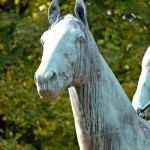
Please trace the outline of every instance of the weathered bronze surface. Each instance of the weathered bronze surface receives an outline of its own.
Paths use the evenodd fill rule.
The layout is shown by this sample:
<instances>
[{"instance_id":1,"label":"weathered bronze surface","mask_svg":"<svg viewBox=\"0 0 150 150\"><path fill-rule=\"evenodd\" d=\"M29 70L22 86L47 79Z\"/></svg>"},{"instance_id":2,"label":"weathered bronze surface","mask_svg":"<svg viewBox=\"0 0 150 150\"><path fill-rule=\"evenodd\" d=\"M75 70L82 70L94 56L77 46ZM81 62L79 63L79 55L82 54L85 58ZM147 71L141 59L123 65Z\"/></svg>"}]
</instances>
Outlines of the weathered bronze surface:
<instances>
[{"instance_id":1,"label":"weathered bronze surface","mask_svg":"<svg viewBox=\"0 0 150 150\"><path fill-rule=\"evenodd\" d=\"M76 131L80 149L83 150L150 150L150 124L138 116L132 106L128 98L117 80L109 67L99 52L96 44L89 30L86 14L86 7L83 0L76 0L75 9L76 18L69 14L59 21L59 8L57 0L53 0L53 1L49 9L49 18L53 25L48 31L45 31L41 38L43 42L43 54L41 63L35 74L35 79L38 92L42 98L51 99L56 97L62 89L68 88L70 97L71 104L75 122Z\"/></svg>"}]
</instances>

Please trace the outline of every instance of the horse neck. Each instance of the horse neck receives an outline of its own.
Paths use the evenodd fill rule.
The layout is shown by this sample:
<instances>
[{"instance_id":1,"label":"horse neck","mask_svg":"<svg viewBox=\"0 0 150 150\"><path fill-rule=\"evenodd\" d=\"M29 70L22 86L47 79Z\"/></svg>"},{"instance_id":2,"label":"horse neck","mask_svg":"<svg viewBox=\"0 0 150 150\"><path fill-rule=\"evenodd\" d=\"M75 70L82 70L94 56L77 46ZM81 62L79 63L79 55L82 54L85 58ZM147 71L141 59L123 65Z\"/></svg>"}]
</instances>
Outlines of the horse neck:
<instances>
[{"instance_id":1,"label":"horse neck","mask_svg":"<svg viewBox=\"0 0 150 150\"><path fill-rule=\"evenodd\" d=\"M99 52L96 44L94 40L91 35L88 35L89 39L88 38L90 44L89 44L88 48L90 52L90 72L88 77L84 84L81 86L76 88L74 87L69 88L69 92L71 100L71 103L75 121L77 133L81 136L86 136L93 135L96 133L100 133L104 132L104 128L106 129L107 125L110 126L110 124L113 128L112 132L115 132L115 126L117 130L117 128L121 128L121 124L123 123L124 119L130 118L135 116L135 112L132 107L127 97L122 88L109 67L102 57ZM111 132L111 128L109 127L110 132Z\"/></svg>"}]
</instances>

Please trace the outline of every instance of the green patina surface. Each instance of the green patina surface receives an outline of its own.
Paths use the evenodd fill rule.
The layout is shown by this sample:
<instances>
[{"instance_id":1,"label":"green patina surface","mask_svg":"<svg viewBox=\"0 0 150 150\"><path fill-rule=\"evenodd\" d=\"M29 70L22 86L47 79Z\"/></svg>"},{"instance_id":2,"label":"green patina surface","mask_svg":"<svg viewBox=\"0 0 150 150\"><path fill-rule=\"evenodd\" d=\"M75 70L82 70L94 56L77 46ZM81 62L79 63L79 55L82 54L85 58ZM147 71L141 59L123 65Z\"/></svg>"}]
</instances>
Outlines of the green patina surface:
<instances>
[{"instance_id":1,"label":"green patina surface","mask_svg":"<svg viewBox=\"0 0 150 150\"><path fill-rule=\"evenodd\" d=\"M141 150L150 150L150 124L138 116L130 103L128 98L111 70L99 52L96 44L88 28L88 25L86 17L86 8L84 2L81 0L77 0L75 7L76 18L71 15L67 15L50 29L43 34L41 38L43 42L43 47L44 51L41 63L35 75L38 92L42 98L55 98L62 89L69 88L69 92L75 123L76 131L80 148L82 150L134 150L132 149ZM54 0L49 9L49 18L52 19L52 25L58 18L60 13L57 0Z\"/></svg>"}]
</instances>

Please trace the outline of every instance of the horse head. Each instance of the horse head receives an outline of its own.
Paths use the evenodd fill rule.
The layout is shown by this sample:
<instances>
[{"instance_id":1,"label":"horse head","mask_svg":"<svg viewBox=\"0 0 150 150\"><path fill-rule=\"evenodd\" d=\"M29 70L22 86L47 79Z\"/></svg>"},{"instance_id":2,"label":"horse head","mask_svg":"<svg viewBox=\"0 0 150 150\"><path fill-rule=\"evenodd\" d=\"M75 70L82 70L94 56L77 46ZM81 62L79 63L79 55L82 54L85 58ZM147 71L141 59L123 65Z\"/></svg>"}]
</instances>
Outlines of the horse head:
<instances>
[{"instance_id":1,"label":"horse head","mask_svg":"<svg viewBox=\"0 0 150 150\"><path fill-rule=\"evenodd\" d=\"M48 18L52 26L46 31L45 31L41 37L41 42L43 46L43 54L40 66L39 67L35 74L35 80L37 87L38 92L41 97L47 99L51 98L55 98L61 90L68 88L72 86L79 86L83 83L87 76L89 71L88 60L89 56L88 55L88 48L87 37L86 33L88 30L88 25L86 15L86 7L83 0L77 0L75 6L75 10L76 18L70 14L60 18L60 11L57 0L53 0L49 8L48 13Z\"/></svg>"}]
</instances>

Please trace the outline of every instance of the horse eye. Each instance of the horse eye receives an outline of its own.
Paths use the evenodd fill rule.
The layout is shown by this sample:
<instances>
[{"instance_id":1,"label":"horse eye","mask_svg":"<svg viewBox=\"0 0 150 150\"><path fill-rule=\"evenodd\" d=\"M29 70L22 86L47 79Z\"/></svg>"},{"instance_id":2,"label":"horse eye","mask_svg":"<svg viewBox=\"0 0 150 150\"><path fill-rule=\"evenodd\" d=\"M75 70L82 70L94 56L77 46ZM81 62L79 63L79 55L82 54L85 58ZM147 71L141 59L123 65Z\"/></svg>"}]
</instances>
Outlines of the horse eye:
<instances>
[{"instance_id":1,"label":"horse eye","mask_svg":"<svg viewBox=\"0 0 150 150\"><path fill-rule=\"evenodd\" d=\"M79 43L84 43L84 38L81 36L80 35L77 39Z\"/></svg>"},{"instance_id":2,"label":"horse eye","mask_svg":"<svg viewBox=\"0 0 150 150\"><path fill-rule=\"evenodd\" d=\"M41 38L40 41L43 46L44 44L44 42Z\"/></svg>"}]
</instances>

